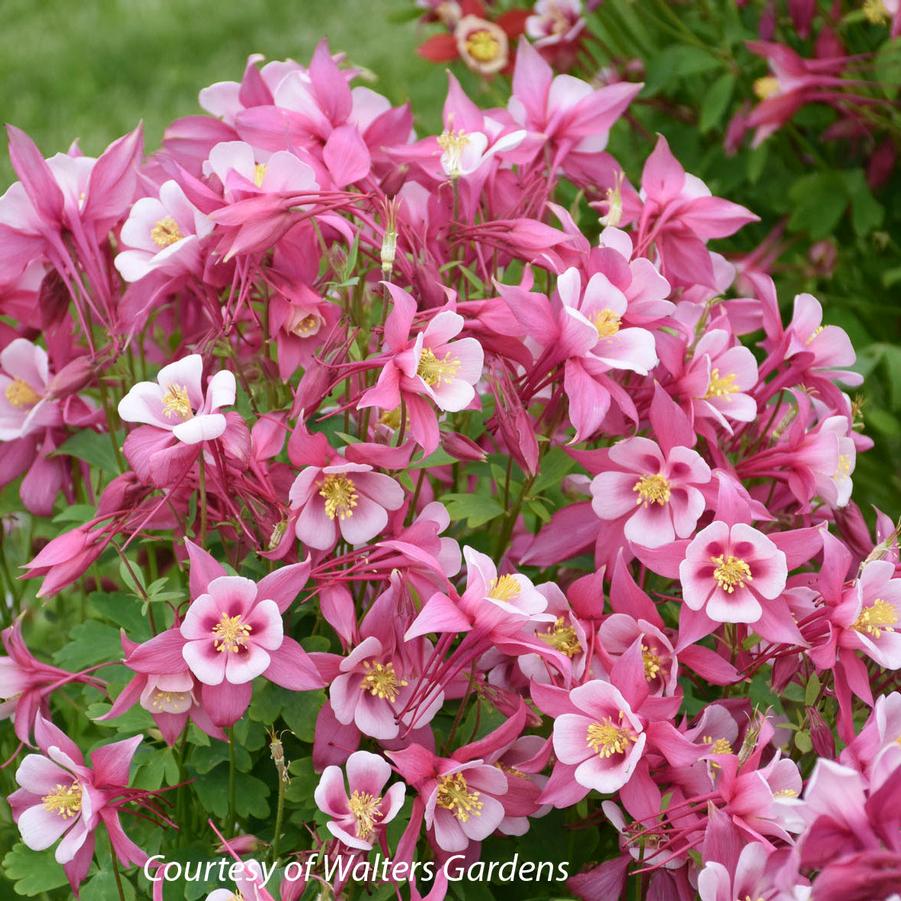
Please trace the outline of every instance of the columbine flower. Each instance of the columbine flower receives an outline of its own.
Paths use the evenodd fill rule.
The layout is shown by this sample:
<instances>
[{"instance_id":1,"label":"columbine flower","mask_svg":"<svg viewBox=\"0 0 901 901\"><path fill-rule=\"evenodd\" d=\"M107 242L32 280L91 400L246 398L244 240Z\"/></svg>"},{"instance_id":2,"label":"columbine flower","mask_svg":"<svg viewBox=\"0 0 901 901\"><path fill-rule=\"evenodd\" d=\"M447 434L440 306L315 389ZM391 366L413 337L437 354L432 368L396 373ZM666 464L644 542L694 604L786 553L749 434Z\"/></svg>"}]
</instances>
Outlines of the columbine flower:
<instances>
[{"instance_id":1,"label":"columbine flower","mask_svg":"<svg viewBox=\"0 0 901 901\"><path fill-rule=\"evenodd\" d=\"M347 786L340 767L334 765L326 767L314 794L317 806L332 818L326 825L329 831L344 844L355 849L370 850L384 830L385 825L397 815L403 804L405 796L405 785L398 781L384 793L383 788L391 776L391 767L381 756L364 751L358 751L350 755L346 764Z\"/></svg>"},{"instance_id":2,"label":"columbine flower","mask_svg":"<svg viewBox=\"0 0 901 901\"><path fill-rule=\"evenodd\" d=\"M319 190L312 168L292 153L282 150L268 156L265 162L259 162L252 146L242 141L226 141L215 145L210 152L208 161L203 165L206 174L215 174L221 183L227 197L231 199L253 193L284 193L301 194Z\"/></svg>"},{"instance_id":3,"label":"columbine flower","mask_svg":"<svg viewBox=\"0 0 901 901\"><path fill-rule=\"evenodd\" d=\"M785 587L787 575L786 555L765 535L747 524L740 523L730 526L721 521L716 521L700 531L688 546L679 570L685 604L694 611L703 610L710 619L717 622L752 623L759 621L763 611L760 601L778 598Z\"/></svg>"},{"instance_id":4,"label":"columbine flower","mask_svg":"<svg viewBox=\"0 0 901 901\"><path fill-rule=\"evenodd\" d=\"M454 33L458 51L463 61L470 69L483 75L495 74L505 68L509 60L509 43L507 34L500 26L474 15L465 15L457 23Z\"/></svg>"},{"instance_id":5,"label":"columbine flower","mask_svg":"<svg viewBox=\"0 0 901 901\"><path fill-rule=\"evenodd\" d=\"M63 865L74 890L86 875L94 850L94 834L101 822L106 826L115 855L123 864L143 863L147 857L123 832L119 819L117 797L127 790L131 760L143 737L137 736L97 748L92 752L93 769L87 766L76 744L51 723L39 717L35 727L35 736L42 754L30 754L23 759L16 773L16 781L21 787L8 798L25 845L35 851L45 850L61 838L55 853L55 860Z\"/></svg>"},{"instance_id":6,"label":"columbine flower","mask_svg":"<svg viewBox=\"0 0 901 901\"><path fill-rule=\"evenodd\" d=\"M497 767L484 765L478 760L466 764L449 760L444 762L431 791L425 799L426 808L425 819L426 827L434 829L435 842L443 851L456 852L465 850L472 841L482 841L494 832L505 817L505 810L498 798L505 796L508 786L506 776Z\"/></svg>"},{"instance_id":7,"label":"columbine flower","mask_svg":"<svg viewBox=\"0 0 901 901\"><path fill-rule=\"evenodd\" d=\"M62 420L58 405L48 398L49 367L47 353L42 348L23 338L16 338L0 351L0 443L18 439L44 428L60 425Z\"/></svg>"},{"instance_id":8,"label":"columbine flower","mask_svg":"<svg viewBox=\"0 0 901 901\"><path fill-rule=\"evenodd\" d=\"M872 560L863 567L854 589L855 608L848 613L854 617L849 626L842 631L839 641L840 646L858 649L887 669L894 670L901 668L901 578L895 578L895 565L888 560Z\"/></svg>"},{"instance_id":9,"label":"columbine flower","mask_svg":"<svg viewBox=\"0 0 901 901\"><path fill-rule=\"evenodd\" d=\"M227 424L225 415L217 411L222 407L231 405L235 402L236 386L234 374L224 369L210 377L206 392L202 389L203 360L199 354L192 354L161 368L156 382L138 382L118 404L119 415L124 422L144 423L170 432L180 441L186 444L194 444L219 438L225 432Z\"/></svg>"},{"instance_id":10,"label":"columbine flower","mask_svg":"<svg viewBox=\"0 0 901 901\"><path fill-rule=\"evenodd\" d=\"M404 491L396 481L388 476L374 471L372 467L366 464L347 462L322 467L310 466L303 469L292 484L289 494L292 509L300 511L295 527L296 535L306 546L320 550L329 550L336 544L339 535L351 545L360 545L369 541L384 529L388 521L388 511L398 510L404 502Z\"/></svg>"},{"instance_id":11,"label":"columbine flower","mask_svg":"<svg viewBox=\"0 0 901 901\"><path fill-rule=\"evenodd\" d=\"M189 201L180 185L175 180L168 180L161 186L158 198L144 197L135 202L121 230L121 243L125 249L116 256L115 265L124 279L129 282L137 281L153 271L175 276L198 269L200 261L200 240L213 230L214 223L204 215Z\"/></svg>"},{"instance_id":12,"label":"columbine flower","mask_svg":"<svg viewBox=\"0 0 901 901\"><path fill-rule=\"evenodd\" d=\"M579 785L605 793L617 792L629 779L643 752L646 739L641 722L634 714L622 694L609 682L594 680L572 689L568 698L580 713L563 713L554 720L553 743L555 754L561 763L576 767L573 778Z\"/></svg>"},{"instance_id":13,"label":"columbine flower","mask_svg":"<svg viewBox=\"0 0 901 901\"><path fill-rule=\"evenodd\" d=\"M525 32L533 41L536 47L545 47L563 43L572 43L584 29L586 23L581 14L582 10L581 0L537 0L533 9L533 14L526 19Z\"/></svg>"},{"instance_id":14,"label":"columbine flower","mask_svg":"<svg viewBox=\"0 0 901 901\"><path fill-rule=\"evenodd\" d=\"M665 457L657 443L641 436L616 443L609 452L611 462L625 472L616 470L603 472L591 480L592 508L601 519L612 520L624 518L624 535L628 540L647 547L658 547L671 543L676 537L685 538L691 535L705 507L704 497L696 486L710 482L710 469L698 453L686 447L673 447Z\"/></svg>"},{"instance_id":15,"label":"columbine flower","mask_svg":"<svg viewBox=\"0 0 901 901\"><path fill-rule=\"evenodd\" d=\"M218 685L222 683L241 684L249 682L266 671L271 662L270 652L278 650L283 642L283 622L278 606L273 600L258 597L257 584L243 577L223 576L210 581L206 592L193 601L180 628L181 635L186 641L182 653L188 666L201 682L208 685Z\"/></svg>"}]
</instances>

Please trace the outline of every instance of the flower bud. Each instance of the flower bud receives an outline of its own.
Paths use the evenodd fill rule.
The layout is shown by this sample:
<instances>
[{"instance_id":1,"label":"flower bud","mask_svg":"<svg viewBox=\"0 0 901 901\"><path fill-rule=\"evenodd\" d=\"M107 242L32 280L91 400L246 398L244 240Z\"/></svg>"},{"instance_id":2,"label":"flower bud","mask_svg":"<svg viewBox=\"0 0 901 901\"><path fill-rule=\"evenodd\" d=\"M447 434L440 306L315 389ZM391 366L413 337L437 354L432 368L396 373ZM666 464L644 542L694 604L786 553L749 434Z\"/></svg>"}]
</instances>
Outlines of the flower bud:
<instances>
[{"instance_id":1,"label":"flower bud","mask_svg":"<svg viewBox=\"0 0 901 901\"><path fill-rule=\"evenodd\" d=\"M48 396L54 399L60 399L79 392L94 380L95 374L93 362L89 356L83 355L72 360L51 378L48 384Z\"/></svg>"}]
</instances>

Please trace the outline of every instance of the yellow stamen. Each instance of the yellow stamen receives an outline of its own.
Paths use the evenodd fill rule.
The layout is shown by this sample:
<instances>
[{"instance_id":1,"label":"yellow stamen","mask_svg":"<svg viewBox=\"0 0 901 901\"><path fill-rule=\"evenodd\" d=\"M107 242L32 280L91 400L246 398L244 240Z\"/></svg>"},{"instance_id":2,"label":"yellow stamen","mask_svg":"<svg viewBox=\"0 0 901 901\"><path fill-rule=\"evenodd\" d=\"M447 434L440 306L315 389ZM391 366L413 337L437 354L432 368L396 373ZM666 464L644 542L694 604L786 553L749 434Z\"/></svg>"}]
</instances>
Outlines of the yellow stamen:
<instances>
[{"instance_id":1,"label":"yellow stamen","mask_svg":"<svg viewBox=\"0 0 901 901\"><path fill-rule=\"evenodd\" d=\"M151 237L155 244L162 249L176 243L184 237L176 220L170 216L168 216L156 222L151 231Z\"/></svg>"},{"instance_id":2,"label":"yellow stamen","mask_svg":"<svg viewBox=\"0 0 901 901\"><path fill-rule=\"evenodd\" d=\"M719 738L714 741L711 736L704 736L702 740L704 744L711 745L711 753L718 754L732 754L732 747L730 742L725 738Z\"/></svg>"},{"instance_id":3,"label":"yellow stamen","mask_svg":"<svg viewBox=\"0 0 901 901\"><path fill-rule=\"evenodd\" d=\"M80 813L82 805L82 788L78 782L74 782L67 786L58 783L52 792L42 797L43 808L48 812L55 813L65 820L73 818Z\"/></svg>"},{"instance_id":4,"label":"yellow stamen","mask_svg":"<svg viewBox=\"0 0 901 901\"><path fill-rule=\"evenodd\" d=\"M850 475L852 468L852 461L850 456L842 454L839 454L838 464L835 475L836 478L848 477Z\"/></svg>"},{"instance_id":5,"label":"yellow stamen","mask_svg":"<svg viewBox=\"0 0 901 901\"><path fill-rule=\"evenodd\" d=\"M661 657L653 649L643 644L641 646L645 677L648 682L653 681L661 673L662 667Z\"/></svg>"},{"instance_id":6,"label":"yellow stamen","mask_svg":"<svg viewBox=\"0 0 901 901\"><path fill-rule=\"evenodd\" d=\"M358 502L358 493L351 478L342 474L332 474L326 476L321 485L319 493L325 500L325 511L328 517L333 520L337 518L343 520L350 518Z\"/></svg>"},{"instance_id":7,"label":"yellow stamen","mask_svg":"<svg viewBox=\"0 0 901 901\"><path fill-rule=\"evenodd\" d=\"M301 318L291 326L290 332L296 336L304 338L317 334L323 321L315 312Z\"/></svg>"},{"instance_id":8,"label":"yellow stamen","mask_svg":"<svg viewBox=\"0 0 901 901\"><path fill-rule=\"evenodd\" d=\"M576 631L571 625L567 625L563 617L557 617L553 626L546 631L537 633L539 638L564 655L571 658L580 653L581 648Z\"/></svg>"},{"instance_id":9,"label":"yellow stamen","mask_svg":"<svg viewBox=\"0 0 901 901\"><path fill-rule=\"evenodd\" d=\"M890 20L890 16L883 0L865 0L862 9L864 15L868 22L876 25L885 24Z\"/></svg>"},{"instance_id":10,"label":"yellow stamen","mask_svg":"<svg viewBox=\"0 0 901 901\"><path fill-rule=\"evenodd\" d=\"M808 346L824 331L825 326L821 325L814 329L814 330L806 340L805 345Z\"/></svg>"},{"instance_id":11,"label":"yellow stamen","mask_svg":"<svg viewBox=\"0 0 901 901\"><path fill-rule=\"evenodd\" d=\"M732 372L721 376L718 368L712 368L710 375L710 380L705 399L717 398L730 395L739 391L738 387L735 383L736 376Z\"/></svg>"},{"instance_id":12,"label":"yellow stamen","mask_svg":"<svg viewBox=\"0 0 901 901\"><path fill-rule=\"evenodd\" d=\"M455 378L461 362L448 353L442 358L437 357L431 349L423 347L416 373L429 387L437 387L444 383L449 383Z\"/></svg>"},{"instance_id":13,"label":"yellow stamen","mask_svg":"<svg viewBox=\"0 0 901 901\"><path fill-rule=\"evenodd\" d=\"M4 393L7 399L14 407L21 408L30 408L36 405L42 397L33 387L22 379L17 378L10 383L6 388Z\"/></svg>"},{"instance_id":14,"label":"yellow stamen","mask_svg":"<svg viewBox=\"0 0 901 901\"><path fill-rule=\"evenodd\" d=\"M717 565L712 576L720 588L728 594L732 594L738 588L743 588L753 580L750 568L744 560L731 555L711 557L711 562Z\"/></svg>"},{"instance_id":15,"label":"yellow stamen","mask_svg":"<svg viewBox=\"0 0 901 901\"><path fill-rule=\"evenodd\" d=\"M489 583L489 588L488 597L502 602L508 602L519 596L520 592L520 585L514 576L508 574L491 579Z\"/></svg>"},{"instance_id":16,"label":"yellow stamen","mask_svg":"<svg viewBox=\"0 0 901 901\"><path fill-rule=\"evenodd\" d=\"M479 800L481 794L476 791L470 792L464 776L460 772L452 775L439 777L438 782L437 806L451 811L460 822L466 822L472 816L480 816L484 803Z\"/></svg>"},{"instance_id":17,"label":"yellow stamen","mask_svg":"<svg viewBox=\"0 0 901 901\"><path fill-rule=\"evenodd\" d=\"M214 627L212 631L214 638L214 646L218 652L236 653L248 643L252 628L249 624L243 623L241 615L229 616L223 611L219 622Z\"/></svg>"},{"instance_id":18,"label":"yellow stamen","mask_svg":"<svg viewBox=\"0 0 901 901\"><path fill-rule=\"evenodd\" d=\"M264 163L256 163L254 167L254 173L253 180L256 187L261 188L267 171L267 165Z\"/></svg>"},{"instance_id":19,"label":"yellow stamen","mask_svg":"<svg viewBox=\"0 0 901 901\"><path fill-rule=\"evenodd\" d=\"M361 684L362 690L367 691L374 697L394 703L398 698L399 688L409 685L408 681L400 679L394 668L394 664L390 662L386 664L378 663L373 664L367 661L363 664L366 672Z\"/></svg>"},{"instance_id":20,"label":"yellow stamen","mask_svg":"<svg viewBox=\"0 0 901 901\"><path fill-rule=\"evenodd\" d=\"M465 43L467 52L473 59L482 64L494 62L498 59L501 51L500 40L487 29L473 31L467 37Z\"/></svg>"},{"instance_id":21,"label":"yellow stamen","mask_svg":"<svg viewBox=\"0 0 901 901\"><path fill-rule=\"evenodd\" d=\"M181 706L184 701L190 694L190 692L182 692L166 691L159 689L155 689L152 694L150 701L151 707L157 711L168 711L174 706Z\"/></svg>"},{"instance_id":22,"label":"yellow stamen","mask_svg":"<svg viewBox=\"0 0 901 901\"><path fill-rule=\"evenodd\" d=\"M895 608L885 600L878 598L871 605L862 609L860 614L854 622L851 627L859 632L865 633L875 639L879 639L883 632L893 633L898 620Z\"/></svg>"},{"instance_id":23,"label":"yellow stamen","mask_svg":"<svg viewBox=\"0 0 901 901\"><path fill-rule=\"evenodd\" d=\"M393 410L385 411L379 418L379 422L391 429L396 430L400 427L401 421L402 407L398 407Z\"/></svg>"},{"instance_id":24,"label":"yellow stamen","mask_svg":"<svg viewBox=\"0 0 901 901\"><path fill-rule=\"evenodd\" d=\"M348 800L349 809L355 820L357 837L366 841L373 835L376 826L382 815L380 808L382 797L354 790Z\"/></svg>"},{"instance_id":25,"label":"yellow stamen","mask_svg":"<svg viewBox=\"0 0 901 901\"><path fill-rule=\"evenodd\" d=\"M798 792L796 790L789 788L785 788L773 792L773 798L794 798L798 796Z\"/></svg>"},{"instance_id":26,"label":"yellow stamen","mask_svg":"<svg viewBox=\"0 0 901 901\"><path fill-rule=\"evenodd\" d=\"M590 724L586 733L587 746L602 758L608 758L616 754L625 754L636 740L635 734L628 726L616 725L610 717L605 717L602 721ZM618 716L621 724L624 719L621 710Z\"/></svg>"},{"instance_id":27,"label":"yellow stamen","mask_svg":"<svg viewBox=\"0 0 901 901\"><path fill-rule=\"evenodd\" d=\"M621 317L610 308L605 308L592 315L591 320L595 327L599 339L603 339L611 337L617 334L621 326Z\"/></svg>"},{"instance_id":28,"label":"yellow stamen","mask_svg":"<svg viewBox=\"0 0 901 901\"><path fill-rule=\"evenodd\" d=\"M163 413L167 419L175 417L184 420L192 417L193 413L187 390L185 386L174 384L170 384L167 388L162 399Z\"/></svg>"},{"instance_id":29,"label":"yellow stamen","mask_svg":"<svg viewBox=\"0 0 901 901\"><path fill-rule=\"evenodd\" d=\"M642 505L647 508L652 502L663 506L669 502L671 494L670 486L668 480L660 474L645 474L633 485L633 491L637 493L636 505Z\"/></svg>"},{"instance_id":30,"label":"yellow stamen","mask_svg":"<svg viewBox=\"0 0 901 901\"><path fill-rule=\"evenodd\" d=\"M774 76L765 76L755 80L753 84L753 90L755 95L761 100L765 100L779 93L780 88L778 79Z\"/></svg>"},{"instance_id":31,"label":"yellow stamen","mask_svg":"<svg viewBox=\"0 0 901 901\"><path fill-rule=\"evenodd\" d=\"M436 141L443 152L442 161L450 178L458 178L462 173L461 163L462 155L471 140L463 130L445 129Z\"/></svg>"}]
</instances>

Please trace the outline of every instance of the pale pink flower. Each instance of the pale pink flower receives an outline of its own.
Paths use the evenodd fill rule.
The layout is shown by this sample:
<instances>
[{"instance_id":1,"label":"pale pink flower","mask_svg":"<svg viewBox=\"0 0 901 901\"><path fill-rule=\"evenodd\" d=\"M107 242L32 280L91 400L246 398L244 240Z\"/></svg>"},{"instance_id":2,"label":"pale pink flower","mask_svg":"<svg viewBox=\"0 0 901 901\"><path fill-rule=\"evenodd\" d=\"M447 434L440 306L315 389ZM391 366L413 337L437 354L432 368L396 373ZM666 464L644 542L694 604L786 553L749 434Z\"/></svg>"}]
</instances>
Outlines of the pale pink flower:
<instances>
[{"instance_id":1,"label":"pale pink flower","mask_svg":"<svg viewBox=\"0 0 901 901\"><path fill-rule=\"evenodd\" d=\"M381 756L365 751L358 751L350 755L345 765L346 780L339 766L327 766L313 795L317 806L332 818L326 824L327 829L340 841L349 847L361 850L370 850L383 833L386 824L395 818L403 805L406 785L398 781L385 792L384 788L392 773L390 765Z\"/></svg>"},{"instance_id":2,"label":"pale pink flower","mask_svg":"<svg viewBox=\"0 0 901 901\"><path fill-rule=\"evenodd\" d=\"M258 597L257 584L246 578L235 576L224 576L211 580L205 592L192 602L180 627L180 633L186 641L182 651L185 662L201 683L211 685L248 683L268 669L272 660L270 653L279 650L284 640L282 617L275 600Z\"/></svg>"},{"instance_id":3,"label":"pale pink flower","mask_svg":"<svg viewBox=\"0 0 901 901\"><path fill-rule=\"evenodd\" d=\"M586 23L582 15L582 0L537 0L533 8L533 14L526 19L525 33L534 43L536 47L550 46L561 43L569 43L575 40L583 30Z\"/></svg>"},{"instance_id":4,"label":"pale pink flower","mask_svg":"<svg viewBox=\"0 0 901 901\"><path fill-rule=\"evenodd\" d=\"M186 444L196 444L221 437L227 426L226 416L219 412L219 408L234 404L236 391L235 376L229 371L223 370L211 376L205 393L202 386L203 360L199 354L192 354L161 368L156 382L140 382L133 386L118 405L119 417L126 422L144 423L172 433L176 439Z\"/></svg>"},{"instance_id":5,"label":"pale pink flower","mask_svg":"<svg viewBox=\"0 0 901 901\"><path fill-rule=\"evenodd\" d=\"M628 540L647 547L658 547L671 543L676 537L686 538L691 535L705 507L705 498L697 486L707 484L711 476L709 467L697 452L685 447L673 447L665 457L657 443L647 438L635 437L617 443L609 449L610 460L617 468L596 475L591 484L593 510L601 519L614 520L625 518L624 535Z\"/></svg>"},{"instance_id":6,"label":"pale pink flower","mask_svg":"<svg viewBox=\"0 0 901 901\"><path fill-rule=\"evenodd\" d=\"M785 554L765 535L747 524L738 523L731 526L721 521L716 521L700 531L686 548L686 555L679 567L684 602L693 611L703 610L714 622L753 623L759 620L763 612L761 601L779 598L786 585L787 563Z\"/></svg>"},{"instance_id":7,"label":"pale pink flower","mask_svg":"<svg viewBox=\"0 0 901 901\"><path fill-rule=\"evenodd\" d=\"M573 776L578 785L604 793L616 792L628 782L643 753L646 740L642 724L618 689L607 681L593 680L575 688L569 694L569 700L580 712L562 714L555 719L553 731L553 747L558 760L563 764L575 768Z\"/></svg>"},{"instance_id":8,"label":"pale pink flower","mask_svg":"<svg viewBox=\"0 0 901 901\"><path fill-rule=\"evenodd\" d=\"M115 257L115 265L124 279L129 282L137 281L152 272L160 272L172 277L197 270L200 262L200 241L213 230L214 223L189 201L180 185L174 179L162 183L158 198L144 197L135 202L121 230L121 245L124 249Z\"/></svg>"},{"instance_id":9,"label":"pale pink flower","mask_svg":"<svg viewBox=\"0 0 901 901\"><path fill-rule=\"evenodd\" d=\"M317 191L319 187L312 167L288 151L278 151L272 154L266 154L262 161L251 145L242 141L220 142L211 149L208 161L204 165L205 172L216 176L222 184L226 197L230 199L257 193L285 193L300 194Z\"/></svg>"},{"instance_id":10,"label":"pale pink flower","mask_svg":"<svg viewBox=\"0 0 901 901\"><path fill-rule=\"evenodd\" d=\"M895 578L895 565L887 560L872 560L864 566L855 584L853 592L854 601L853 609L848 608L847 617L853 617L847 628L843 629L839 638L839 646L858 649L889 671L901 668L901 586L901 578Z\"/></svg>"},{"instance_id":11,"label":"pale pink flower","mask_svg":"<svg viewBox=\"0 0 901 901\"><path fill-rule=\"evenodd\" d=\"M49 370L48 357L44 349L24 338L15 338L0 353L0 442L13 441L45 428L62 425L62 417L57 403L48 397Z\"/></svg>"},{"instance_id":12,"label":"pale pink flower","mask_svg":"<svg viewBox=\"0 0 901 901\"><path fill-rule=\"evenodd\" d=\"M330 550L340 537L352 545L363 545L380 533L388 523L388 511L398 510L403 505L405 494L398 482L386 475L374 472L372 466L348 461L325 466L308 466L301 471L291 486L289 497L292 509L300 512L295 525L296 536L308 547L320 550Z\"/></svg>"}]
</instances>

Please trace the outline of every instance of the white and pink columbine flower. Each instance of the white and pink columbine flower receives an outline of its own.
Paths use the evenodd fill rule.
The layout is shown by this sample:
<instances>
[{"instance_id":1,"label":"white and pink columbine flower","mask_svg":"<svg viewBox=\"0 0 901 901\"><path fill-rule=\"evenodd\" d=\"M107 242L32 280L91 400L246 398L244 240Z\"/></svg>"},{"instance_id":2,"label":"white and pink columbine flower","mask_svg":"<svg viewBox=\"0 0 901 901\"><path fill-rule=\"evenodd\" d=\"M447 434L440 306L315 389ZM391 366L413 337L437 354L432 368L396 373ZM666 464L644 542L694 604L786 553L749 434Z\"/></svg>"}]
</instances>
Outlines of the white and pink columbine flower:
<instances>
[{"instance_id":1,"label":"white and pink columbine flower","mask_svg":"<svg viewBox=\"0 0 901 901\"><path fill-rule=\"evenodd\" d=\"M294 193L299 194L317 191L319 187L312 167L288 151L280 151L266 156L265 161L258 161L258 157L251 145L241 141L220 142L212 148L204 168L205 174L215 174L221 183L227 198L258 193Z\"/></svg>"},{"instance_id":2,"label":"white and pink columbine flower","mask_svg":"<svg viewBox=\"0 0 901 901\"><path fill-rule=\"evenodd\" d=\"M284 639L282 616L275 601L258 597L257 584L251 580L236 576L221 576L211 581L205 592L193 601L180 627L181 636L187 641L182 650L184 660L199 681L207 685L244 684L263 674L273 662L270 653L280 649Z\"/></svg>"},{"instance_id":3,"label":"white and pink columbine flower","mask_svg":"<svg viewBox=\"0 0 901 901\"><path fill-rule=\"evenodd\" d=\"M576 767L573 778L581 786L604 793L614 793L628 782L643 752L646 740L642 724L618 689L608 682L594 679L570 691L569 700L580 712L562 714L554 720L553 739L554 752L561 763Z\"/></svg>"},{"instance_id":4,"label":"white and pink columbine flower","mask_svg":"<svg viewBox=\"0 0 901 901\"><path fill-rule=\"evenodd\" d=\"M58 404L48 398L49 366L46 350L23 338L16 338L0 351L0 442L13 441L45 428L63 424Z\"/></svg>"},{"instance_id":5,"label":"white and pink columbine flower","mask_svg":"<svg viewBox=\"0 0 901 901\"><path fill-rule=\"evenodd\" d=\"M785 555L770 538L747 524L739 523L731 525L718 520L699 532L686 549L686 555L679 568L684 603L694 611L702 610L714 622L753 623L759 620L763 612L761 601L777 599L785 588L787 576L787 561Z\"/></svg>"},{"instance_id":6,"label":"white and pink columbine flower","mask_svg":"<svg viewBox=\"0 0 901 901\"><path fill-rule=\"evenodd\" d=\"M756 361L750 350L741 345L733 345L731 335L723 329L712 329L704 334L695 347L693 359L683 379L686 392L692 399L693 410L696 416L713 419L725 428L732 431L727 421L751 422L757 417L757 403L748 392L757 384L758 372Z\"/></svg>"},{"instance_id":7,"label":"white and pink columbine flower","mask_svg":"<svg viewBox=\"0 0 901 901\"><path fill-rule=\"evenodd\" d=\"M144 197L135 202L121 230L121 243L124 248L115 258L115 266L126 281L135 282L153 272L176 276L194 271L200 264L200 240L212 232L215 224L190 202L179 184L172 179L162 184L158 197Z\"/></svg>"},{"instance_id":8,"label":"white and pink columbine flower","mask_svg":"<svg viewBox=\"0 0 901 901\"><path fill-rule=\"evenodd\" d=\"M901 668L901 578L895 578L895 565L889 560L872 560L864 566L852 590L853 601L849 605L842 604L843 611L847 609L847 617L852 621L841 633L839 640L841 646L859 650L886 669L895 670Z\"/></svg>"},{"instance_id":9,"label":"white and pink columbine flower","mask_svg":"<svg viewBox=\"0 0 901 901\"><path fill-rule=\"evenodd\" d=\"M361 850L370 850L390 821L394 819L403 805L405 796L405 785L399 781L384 792L384 788L391 775L391 767L381 756L365 751L356 751L346 761L346 782L340 767L333 765L326 767L313 796L320 810L332 817L326 825L331 834L348 847Z\"/></svg>"},{"instance_id":10,"label":"white and pink columbine flower","mask_svg":"<svg viewBox=\"0 0 901 901\"><path fill-rule=\"evenodd\" d=\"M562 43L572 43L584 29L586 22L582 15L582 0L537 0L533 9L533 14L526 19L525 33L533 42L536 47L544 47Z\"/></svg>"},{"instance_id":11,"label":"white and pink columbine flower","mask_svg":"<svg viewBox=\"0 0 901 901\"><path fill-rule=\"evenodd\" d=\"M665 456L657 443L644 437L633 437L613 445L609 452L610 461L617 469L604 472L596 476L591 482L592 508L598 517L605 520L624 519L624 536L638 545L654 548L670 544L676 537L685 538L691 535L705 507L705 498L697 486L707 484L711 477L710 468L697 452L686 447L672 447Z\"/></svg>"},{"instance_id":12,"label":"white and pink columbine flower","mask_svg":"<svg viewBox=\"0 0 901 901\"><path fill-rule=\"evenodd\" d=\"M235 376L226 369L216 373L210 378L205 393L202 386L203 360L199 354L192 354L161 368L156 382L140 382L134 385L120 402L118 408L120 418L125 422L142 423L171 432L175 438L186 444L196 444L218 438L226 431L227 423L225 415L219 412L220 408L234 404L236 392Z\"/></svg>"},{"instance_id":13,"label":"white and pink columbine flower","mask_svg":"<svg viewBox=\"0 0 901 901\"><path fill-rule=\"evenodd\" d=\"M369 464L346 462L322 467L309 465L301 471L291 486L289 497L292 509L300 511L295 526L296 535L307 547L322 550L328 550L335 546L339 536L352 545L364 544L380 533L388 523L388 511L398 510L403 504L405 495L401 486L389 476L375 472Z\"/></svg>"}]
</instances>

